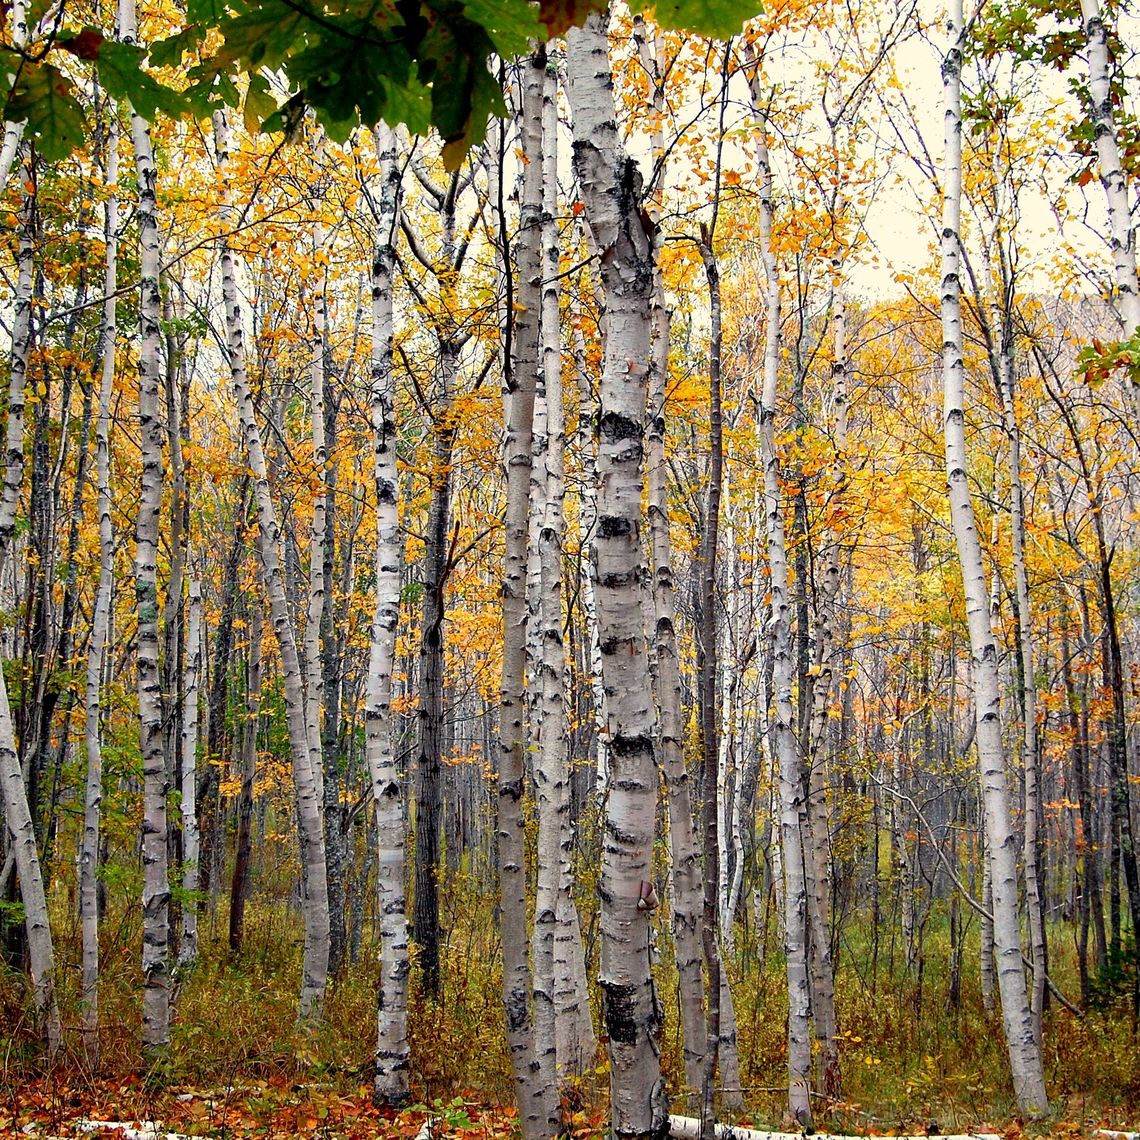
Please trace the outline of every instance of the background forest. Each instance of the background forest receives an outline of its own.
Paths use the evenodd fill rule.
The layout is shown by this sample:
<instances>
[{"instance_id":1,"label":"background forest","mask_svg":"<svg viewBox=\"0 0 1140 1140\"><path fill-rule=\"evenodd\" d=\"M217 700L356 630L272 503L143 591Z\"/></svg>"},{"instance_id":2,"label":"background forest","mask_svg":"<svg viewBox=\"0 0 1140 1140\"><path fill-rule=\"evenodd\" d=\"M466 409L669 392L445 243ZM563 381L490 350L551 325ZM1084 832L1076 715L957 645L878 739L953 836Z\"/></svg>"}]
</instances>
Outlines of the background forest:
<instances>
[{"instance_id":1,"label":"background forest","mask_svg":"<svg viewBox=\"0 0 1140 1140\"><path fill-rule=\"evenodd\" d=\"M662 14L600 13L487 2L310 9L303 4L17 3L4 11L5 114L0 316L8 342L0 532L0 773L7 826L0 838L1 1126L62 1128L78 1114L157 1115L191 1133L418 1134L426 1111L440 1133L712 1136L712 1119L849 1130L961 1131L1023 1120L1064 1135L1140 1114L1137 823L1140 302L1134 253L1137 164L1135 17L1117 3L984 2L967 12L870 0L793 0Z\"/></svg>"}]
</instances>

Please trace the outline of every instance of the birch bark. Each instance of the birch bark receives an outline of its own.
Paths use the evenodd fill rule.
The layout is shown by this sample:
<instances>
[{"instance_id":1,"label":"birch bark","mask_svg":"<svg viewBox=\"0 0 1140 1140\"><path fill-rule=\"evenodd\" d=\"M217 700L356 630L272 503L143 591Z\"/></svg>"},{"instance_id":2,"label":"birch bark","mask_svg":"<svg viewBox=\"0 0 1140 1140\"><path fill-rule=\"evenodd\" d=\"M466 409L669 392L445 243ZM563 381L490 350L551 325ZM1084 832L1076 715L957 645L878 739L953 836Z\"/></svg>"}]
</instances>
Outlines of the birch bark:
<instances>
[{"instance_id":1,"label":"birch bark","mask_svg":"<svg viewBox=\"0 0 1140 1140\"><path fill-rule=\"evenodd\" d=\"M16 748L16 740L4 676L0 671L0 772L5 818L11 840L10 848L19 879L35 1008L45 1035L49 1056L54 1057L61 1041L60 1021L54 988L54 952L41 864L24 776ZM34 209L33 193L26 192L22 203L17 255L18 263L11 365L7 463L3 503L6 530L0 532L5 548L11 535L23 477L23 386L32 338L31 316L33 275L32 217ZM15 436L14 419L19 423L19 436ZM8 507L9 497L12 503L9 520Z\"/></svg>"},{"instance_id":2,"label":"birch bark","mask_svg":"<svg viewBox=\"0 0 1140 1140\"><path fill-rule=\"evenodd\" d=\"M559 1127L553 1017L553 937L557 906L549 890L556 865L557 829L551 835L550 775L540 763L536 774L540 800L539 858L540 888L536 903L533 982L528 957L524 799L527 702L526 684L528 539L535 398L539 370L542 261L542 128L545 49L540 49L522 63L522 103L519 125L524 166L515 254L518 283L512 305L510 358L504 375L506 498L504 525L503 616L503 656L500 703L497 827L504 962L503 993L507 1032L523 1134L529 1140L555 1134Z\"/></svg>"},{"instance_id":3,"label":"birch bark","mask_svg":"<svg viewBox=\"0 0 1140 1140\"><path fill-rule=\"evenodd\" d=\"M281 674L300 832L301 857L305 868L303 910L305 930L300 1003L301 1018L319 1015L327 982L329 954L329 908L324 840L314 771L320 762L319 750L314 756L308 729L301 665L287 599L280 552L281 531L270 490L267 465L247 374L242 313L237 287L235 258L225 237L221 245L222 286L231 377L246 454L253 478L258 518L257 545L269 602L270 618L281 656ZM213 116L219 167L225 172L229 153L229 132L222 111ZM223 222L230 222L230 207L223 203Z\"/></svg>"},{"instance_id":4,"label":"birch bark","mask_svg":"<svg viewBox=\"0 0 1140 1140\"><path fill-rule=\"evenodd\" d=\"M766 335L759 426L761 461L763 468L770 589L773 717L770 724L771 754L779 772L781 857L783 873L783 904L785 949L789 999L788 1038L789 1110L801 1125L811 1125L810 1081L811 1077L810 993L807 963L807 891L802 838L807 825L802 764L795 735L795 715L792 699L793 660L786 542L775 435L776 404L779 368L781 292L772 234L774 212L772 176L766 137L767 117L754 78L753 105L760 114L757 137L760 208L760 245L766 281Z\"/></svg>"},{"instance_id":5,"label":"birch bark","mask_svg":"<svg viewBox=\"0 0 1140 1140\"><path fill-rule=\"evenodd\" d=\"M588 997L579 915L573 896L574 881L571 864L572 824L569 815L568 759L570 751L566 719L566 649L563 639L562 574L565 521L563 512L565 429L563 402L559 273L558 184L558 57L548 52L542 88L541 355L540 391L546 410L546 441L542 513L538 534L540 604L537 630L541 647L538 788L540 862L536 911L536 941L541 945L543 932L538 929L537 915L554 909L551 939L551 1005L556 1078L582 1074L593 1061L596 1045ZM539 954L535 952L536 1028L539 1022Z\"/></svg>"},{"instance_id":6,"label":"birch bark","mask_svg":"<svg viewBox=\"0 0 1140 1140\"><path fill-rule=\"evenodd\" d=\"M14 304L4 452L5 462L3 491L0 495L0 571L4 567L14 533L25 469L24 445L26 396L25 388L32 341L33 254L34 194L26 189L22 197L17 244L17 277ZM32 185L31 171L24 165L25 185Z\"/></svg>"},{"instance_id":7,"label":"birch bark","mask_svg":"<svg viewBox=\"0 0 1140 1140\"><path fill-rule=\"evenodd\" d=\"M100 562L87 653L85 688L85 743L87 758L84 805L84 826L79 855L79 884L82 937L82 979L84 1046L89 1065L95 1070L99 1059L98 1010L99 960L99 929L97 871L99 854L102 792L101 707L102 675L110 622L113 587L114 533L111 511L110 463L111 404L115 367L117 309L118 193L112 190L106 201L104 230L105 254L103 323L101 333L101 367L95 442L96 486ZM109 108L104 179L109 188L118 186L118 119L113 107Z\"/></svg>"},{"instance_id":8,"label":"birch bark","mask_svg":"<svg viewBox=\"0 0 1140 1140\"><path fill-rule=\"evenodd\" d=\"M168 874L166 798L169 786L163 739L164 717L159 662L157 561L164 478L162 447L165 428L161 412L160 251L156 195L157 171L148 123L132 110L131 129L137 179L140 264L138 402L142 476L136 531L135 584L138 628L137 641L139 722L143 777L142 859L144 868L143 903L143 1051L148 1060L156 1060L169 1043L170 995L169 958L170 922L170 891ZM124 42L135 43L138 37L134 0L119 0L119 35Z\"/></svg>"},{"instance_id":9,"label":"birch bark","mask_svg":"<svg viewBox=\"0 0 1140 1140\"><path fill-rule=\"evenodd\" d=\"M997 652L988 611L984 570L968 482L965 437L963 340L960 291L961 117L960 83L964 37L962 0L952 0L947 23L948 46L942 65L944 105L944 177L941 310L943 335L944 434L951 517L962 572L970 639L977 745L990 869L998 985L1015 1092L1022 1112L1041 1116L1048 1108L1040 1049L1036 1039L1023 971L1018 918L1017 840L1012 829L1000 721L1000 695Z\"/></svg>"},{"instance_id":10,"label":"birch bark","mask_svg":"<svg viewBox=\"0 0 1140 1140\"><path fill-rule=\"evenodd\" d=\"M18 157L26 123L5 120L3 126L3 138L0 144L0 191L6 188L9 177ZM16 49L21 49L26 45L28 37L28 0L13 0L8 16L12 46Z\"/></svg>"},{"instance_id":11,"label":"birch bark","mask_svg":"<svg viewBox=\"0 0 1140 1140\"><path fill-rule=\"evenodd\" d=\"M1110 231L1110 247L1113 254L1119 305L1126 339L1134 336L1140 326L1140 290L1138 282L1134 232L1132 225L1127 180L1122 164L1113 115L1113 97L1111 88L1107 30L1100 0L1081 0L1080 6L1088 50L1091 111L1101 184L1105 192ZM1132 393L1137 415L1140 416L1140 384L1133 380Z\"/></svg>"},{"instance_id":12,"label":"birch bark","mask_svg":"<svg viewBox=\"0 0 1140 1140\"><path fill-rule=\"evenodd\" d=\"M192 577L188 583L188 611L183 684L184 704L181 734L181 809L183 833L183 889L185 897L178 961L181 967L193 966L198 957L197 903L195 897L198 888L199 840L196 804L198 725L198 705L202 658L202 601L200 580Z\"/></svg>"},{"instance_id":13,"label":"birch bark","mask_svg":"<svg viewBox=\"0 0 1140 1140\"><path fill-rule=\"evenodd\" d=\"M394 750L391 699L399 616L402 539L399 527L394 373L393 366L395 244L400 204L400 176L394 131L382 124L374 134L380 165L380 190L372 280L371 400L374 447L374 477L377 504L376 593L369 664L366 718L366 753L372 783L378 854L378 904L381 944L374 1101L400 1106L409 1096L407 1017L409 962L405 891L406 843L404 824L405 793Z\"/></svg>"},{"instance_id":14,"label":"birch bark","mask_svg":"<svg viewBox=\"0 0 1140 1140\"><path fill-rule=\"evenodd\" d=\"M601 884L601 985L611 1064L612 1129L617 1138L658 1136L666 1129L666 1100L658 1049L661 1014L650 971L650 936L647 904L657 785L654 742L655 724L646 634L648 573L643 546L641 510L646 422L646 374L650 351L649 305L652 286L652 245L639 211L640 176L620 145L615 122L611 73L603 19L593 13L583 28L569 33L567 65L570 101L574 112L574 165L590 225L598 243L606 303L603 319L604 356L601 386L598 517L594 548L598 569L597 601L604 685L608 704L611 772L606 811Z\"/></svg>"}]
</instances>

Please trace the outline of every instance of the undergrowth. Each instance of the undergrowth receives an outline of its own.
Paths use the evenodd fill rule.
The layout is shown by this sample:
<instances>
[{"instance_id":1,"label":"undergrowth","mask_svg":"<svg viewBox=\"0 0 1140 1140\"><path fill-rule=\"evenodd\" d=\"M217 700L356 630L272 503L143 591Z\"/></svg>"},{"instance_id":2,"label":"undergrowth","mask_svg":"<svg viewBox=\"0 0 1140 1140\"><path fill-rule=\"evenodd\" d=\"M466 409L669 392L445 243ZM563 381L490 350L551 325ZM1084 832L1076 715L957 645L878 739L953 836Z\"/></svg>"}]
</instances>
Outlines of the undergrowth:
<instances>
[{"instance_id":1,"label":"undergrowth","mask_svg":"<svg viewBox=\"0 0 1140 1140\"><path fill-rule=\"evenodd\" d=\"M977 983L977 930L967 942L959 1001L949 1000L949 927L937 907L929 919L918 958L885 952L882 930L876 971L870 971L872 930L850 922L838 941L837 995L844 1101L818 1105L818 1125L833 1130L870 1130L902 1125L961 1132L1016 1118L998 1012L985 1011ZM332 985L321 1021L299 1026L296 1014L302 935L299 916L278 900L253 899L247 910L244 950L237 958L227 953L225 900L200 920L201 956L195 969L175 978L172 1041L160 1083L198 1089L231 1087L263 1081L323 1084L354 1093L370 1084L379 967L375 947L365 940L356 959ZM444 990L438 1002L418 995L413 966L410 1017L412 1099L429 1105L473 1097L487 1105L510 1104L513 1085L503 1029L500 954L492 899L469 874L448 882L445 897ZM1059 1120L1134 1122L1140 1109L1140 1056L1129 994L1098 1002L1080 1018L1054 1003L1046 1017L1044 1044L1049 1088ZM89 1073L80 1040L79 947L75 924L60 922L58 985L65 1028L64 1053L57 1066L93 1082L147 1078L140 1070L140 934L136 914L110 914L103 927L99 1072ZM785 1113L786 988L777 932L742 929L730 965L746 1104L753 1123L779 1126ZM4 967L0 970L1 1080L5 1096L45 1070L23 974ZM685 1110L679 1009L665 908L656 913L657 975L664 1016L662 1059L674 1105ZM1070 932L1060 925L1052 932L1051 977L1073 999L1079 988ZM591 1075L569 1094L580 1102L595 1100L606 1079L604 1054ZM583 915L591 977L598 963L590 913Z\"/></svg>"}]
</instances>

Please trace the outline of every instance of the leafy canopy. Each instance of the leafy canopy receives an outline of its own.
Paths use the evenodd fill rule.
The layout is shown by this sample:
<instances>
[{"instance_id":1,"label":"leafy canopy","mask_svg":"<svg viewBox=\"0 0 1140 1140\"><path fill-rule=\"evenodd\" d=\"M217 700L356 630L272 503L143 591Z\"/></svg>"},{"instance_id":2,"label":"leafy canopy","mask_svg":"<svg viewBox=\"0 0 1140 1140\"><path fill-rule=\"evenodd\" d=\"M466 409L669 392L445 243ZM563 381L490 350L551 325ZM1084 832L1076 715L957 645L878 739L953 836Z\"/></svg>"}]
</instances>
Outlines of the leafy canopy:
<instances>
[{"instance_id":1,"label":"leafy canopy","mask_svg":"<svg viewBox=\"0 0 1140 1140\"><path fill-rule=\"evenodd\" d=\"M507 61L526 53L532 43L560 34L606 6L603 0L332 0L187 0L185 28L146 50L107 39L95 28L65 29L23 49L0 43L0 89L6 121L23 121L45 159L61 159L82 143L87 130L68 61L52 62L49 53L56 48L95 65L102 87L150 120L158 113L207 115L218 102L241 107L248 128L289 132L310 107L332 139L344 142L355 127L383 121L423 134L434 127L445 140L445 162L454 167L484 136L489 115L506 113L500 82L488 67L493 56ZM725 39L762 8L757 0L632 0L634 11L651 10L664 27ZM272 72L283 79L289 95L279 104L264 76ZM148 73L143 62L184 75L178 86ZM198 60L182 71L184 56ZM202 56L206 42L219 45Z\"/></svg>"}]
</instances>

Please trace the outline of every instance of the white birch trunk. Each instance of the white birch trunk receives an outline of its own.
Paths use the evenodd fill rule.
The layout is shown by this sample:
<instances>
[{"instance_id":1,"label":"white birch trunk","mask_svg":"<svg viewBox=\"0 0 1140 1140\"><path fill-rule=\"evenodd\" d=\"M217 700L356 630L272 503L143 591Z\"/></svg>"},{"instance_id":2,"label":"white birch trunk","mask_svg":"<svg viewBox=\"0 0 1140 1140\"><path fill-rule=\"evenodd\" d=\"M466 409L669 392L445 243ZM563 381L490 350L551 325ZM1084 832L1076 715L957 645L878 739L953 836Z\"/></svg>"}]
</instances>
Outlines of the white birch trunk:
<instances>
[{"instance_id":1,"label":"white birch trunk","mask_svg":"<svg viewBox=\"0 0 1140 1140\"><path fill-rule=\"evenodd\" d=\"M667 795L672 886L671 916L682 1023L682 1041L686 1091L693 1109L701 1086L705 1051L704 980L701 940L702 883L700 857L694 824L690 778L684 755L685 725L675 624L675 594L669 521L665 405L668 380L670 314L667 307L662 275L655 259L651 302L652 342L647 443L648 508L653 579L656 692L660 721L660 754ZM658 61L661 44L649 45L639 20L634 25L642 63L653 82L655 112L659 119L664 113ZM657 197L665 175L665 148L662 128L658 126L653 135L653 150L658 172ZM649 207L659 213L659 201ZM661 234L653 235L658 249Z\"/></svg>"},{"instance_id":2,"label":"white birch trunk","mask_svg":"<svg viewBox=\"0 0 1140 1140\"><path fill-rule=\"evenodd\" d=\"M319 1015L327 983L329 952L329 908L324 840L314 771L321 758L312 752L308 730L302 672L286 594L280 551L280 528L270 490L267 466L247 375L242 311L237 288L235 259L227 240L223 238L221 249L222 288L232 383L247 457L253 477L258 517L257 545L270 609L270 619L278 644L300 833L301 857L305 867L303 909L305 931L300 1002L301 1018ZM223 112L214 112L214 129L219 165L224 172L229 154L229 136ZM223 204L223 221L228 223L232 214L228 204Z\"/></svg>"},{"instance_id":3,"label":"white birch trunk","mask_svg":"<svg viewBox=\"0 0 1140 1140\"><path fill-rule=\"evenodd\" d=\"M197 902L194 897L198 889L199 838L196 804L198 725L198 705L202 660L202 601L200 580L192 577L188 583L188 615L183 681L184 705L181 735L181 809L183 832L183 875L182 886L185 896L178 961L181 967L194 966L198 957Z\"/></svg>"},{"instance_id":4,"label":"white birch trunk","mask_svg":"<svg viewBox=\"0 0 1140 1140\"><path fill-rule=\"evenodd\" d=\"M506 490L504 530L503 613L504 631L500 705L497 827L504 964L503 993L507 1033L523 1136L535 1140L559 1131L559 1115L553 1023L553 929L557 911L548 898L538 900L543 909L536 913L535 978L533 983L528 958L524 796L527 704L526 682L528 542L534 408L540 362L542 168L542 112L545 51L539 51L522 64L522 107L519 124L524 165L516 249L517 276L511 356L506 370L504 391Z\"/></svg>"},{"instance_id":5,"label":"white birch trunk","mask_svg":"<svg viewBox=\"0 0 1140 1140\"><path fill-rule=\"evenodd\" d=\"M306 721L310 756L321 758L312 765L318 799L324 802L324 763L321 742L321 711L323 700L323 680L321 662L320 630L325 604L324 556L328 522L327 473L328 459L325 432L325 390L326 280L322 274L313 303L313 327L310 372L310 417L313 449L314 491L310 538L309 591L303 640ZM326 251L326 235L322 224L318 221L314 227L314 249L318 255Z\"/></svg>"},{"instance_id":6,"label":"white birch trunk","mask_svg":"<svg viewBox=\"0 0 1140 1140\"><path fill-rule=\"evenodd\" d=\"M1134 231L1132 227L1127 178L1123 169L1112 111L1113 105L1106 25L1099 0L1081 0L1081 11L1088 48L1091 111L1101 184L1105 192L1120 312L1125 328L1125 338L1131 338L1140 326L1140 290L1138 286ZM1133 381L1133 397L1140 415L1140 390Z\"/></svg>"},{"instance_id":7,"label":"white birch trunk","mask_svg":"<svg viewBox=\"0 0 1140 1140\"><path fill-rule=\"evenodd\" d=\"M15 731L9 706L6 680L0 670L0 782L12 854L20 884L35 1009L45 1035L49 1056L54 1058L61 1040L60 1022L54 987L54 952L41 865L23 772L16 747ZM31 345L32 263L31 217L32 203L30 195L24 195L17 255L18 261L7 434L7 466L2 507L7 526L1 535L5 550L12 531L23 478L23 386ZM17 437L13 420L20 426ZM8 501L12 504L8 522Z\"/></svg>"},{"instance_id":8,"label":"white birch trunk","mask_svg":"<svg viewBox=\"0 0 1140 1140\"><path fill-rule=\"evenodd\" d=\"M398 476L396 456L395 379L392 364L392 344L394 328L393 295L400 187L395 134L383 124L376 130L376 146L380 163L380 192L372 282L371 394L377 521L375 565L376 593L369 664L366 713L366 754L372 783L378 853L378 908L381 945L374 1096L376 1102L400 1107L409 1096L407 1016L409 961L405 890L406 872L405 795L394 747L391 699L399 615L402 544L398 513Z\"/></svg>"},{"instance_id":9,"label":"white birch trunk","mask_svg":"<svg viewBox=\"0 0 1140 1140\"><path fill-rule=\"evenodd\" d=\"M795 735L795 716L792 699L793 662L791 641L786 542L775 439L775 425L780 343L780 283L773 243L773 185L766 137L767 119L762 112L757 134L760 205L760 246L766 277L766 338L759 431L764 483L771 607L770 629L773 675L774 716L771 727L773 765L778 767L780 799L780 850L783 869L783 916L789 1003L788 1038L789 1112L805 1127L811 1124L810 1082L811 1058L810 995L807 956L807 887L801 838L807 825L803 791L803 768ZM753 91L753 107L760 111L763 102Z\"/></svg>"},{"instance_id":10,"label":"white birch trunk","mask_svg":"<svg viewBox=\"0 0 1140 1140\"><path fill-rule=\"evenodd\" d=\"M5 120L3 126L3 138L0 144L0 191L6 189L9 177L18 157L26 123ZM13 0L8 16L12 46L18 50L26 45L28 38L28 7L27 0Z\"/></svg>"},{"instance_id":11,"label":"white birch trunk","mask_svg":"<svg viewBox=\"0 0 1140 1140\"><path fill-rule=\"evenodd\" d=\"M1001 731L998 659L987 604L985 577L970 491L967 480L959 261L961 182L961 110L960 81L964 32L961 0L952 0L947 26L948 47L942 66L944 101L944 193L942 227L942 291L944 419L947 474L952 524L958 548L970 636L977 746L992 885L995 947L998 959L998 985L1015 1092L1022 1113L1039 1116L1048 1110L1040 1049L1036 1039L1023 971L1018 918L1017 838L1012 828Z\"/></svg>"},{"instance_id":12,"label":"white birch trunk","mask_svg":"<svg viewBox=\"0 0 1140 1140\"><path fill-rule=\"evenodd\" d=\"M810 911L812 945L813 1027L818 1049L819 1090L826 1096L838 1100L842 1092L838 1050L834 966L831 950L829 841L830 835L826 794L825 747L834 669L835 644L834 625L841 580L838 536L830 529L822 546L823 571L815 636L815 659L808 750L809 819L813 860ZM836 478L835 498L843 496L846 486L847 380L846 321L842 284L837 282L833 296L833 348L832 383ZM837 260L832 266L837 278L841 268Z\"/></svg>"},{"instance_id":13,"label":"white birch trunk","mask_svg":"<svg viewBox=\"0 0 1140 1140\"><path fill-rule=\"evenodd\" d=\"M82 951L82 985L84 1046L88 1064L96 1070L99 1058L98 1007L99 962L99 924L96 874L98 865L102 792L101 711L101 683L111 615L114 559L114 532L111 509L110 454L111 405L115 368L117 304L118 193L112 190L105 205L105 258L103 324L101 335L101 373L96 432L96 511L98 515L100 566L94 602L86 668L85 707L85 742L87 758L84 805L84 829L80 847L78 868ZM108 187L118 186L118 120L113 105L109 108L104 175Z\"/></svg>"},{"instance_id":14,"label":"white birch trunk","mask_svg":"<svg viewBox=\"0 0 1140 1140\"><path fill-rule=\"evenodd\" d=\"M564 502L565 417L563 403L559 273L558 182L558 61L551 53L544 73L542 127L542 220L541 379L546 410L546 449L544 509L537 545L540 558L540 610L538 628L542 647L539 769L549 794L539 787L540 849L548 838L543 828L544 816L552 816L546 831L556 835L552 884L544 883L544 869L540 860L537 915L553 896L555 909L552 956L552 1001L557 1077L581 1076L593 1063L597 1046L590 1010L579 916L573 895L574 881L571 860L573 826L570 820L567 760L569 753L565 705L567 677L566 651L562 638L562 570L565 533ZM538 958L534 965L538 992Z\"/></svg>"},{"instance_id":15,"label":"white birch trunk","mask_svg":"<svg viewBox=\"0 0 1140 1140\"><path fill-rule=\"evenodd\" d=\"M651 241L640 216L640 179L635 164L624 154L617 134L607 42L603 20L594 13L582 29L569 32L568 63L569 95L574 114L574 164L588 220L599 246L606 305L603 320L604 358L601 392L598 516L594 545L598 573L597 596L603 679L608 704L611 771L606 808L601 884L601 986L611 1065L612 1130L618 1138L658 1136L665 1129L667 1105L659 1058L660 1011L650 970L649 892L657 783L654 742L656 729L646 633L648 572L641 535L647 365L650 358Z\"/></svg>"},{"instance_id":16,"label":"white birch trunk","mask_svg":"<svg viewBox=\"0 0 1140 1140\"><path fill-rule=\"evenodd\" d=\"M163 737L164 715L159 657L157 567L164 478L162 447L165 431L161 410L160 249L156 193L157 171L149 127L141 115L131 110L131 128L138 187L138 217L140 262L138 399L141 464L141 487L136 529L135 583L138 629L137 639L139 724L143 779L142 857L144 872L142 900L144 993L142 1042L145 1056L155 1060L168 1046L170 1029L170 986L169 953L170 930L166 800L169 784ZM128 44L138 41L134 0L119 0L119 37Z\"/></svg>"},{"instance_id":17,"label":"white birch trunk","mask_svg":"<svg viewBox=\"0 0 1140 1140\"><path fill-rule=\"evenodd\" d=\"M17 277L14 303L5 441L5 462L3 492L0 496L0 572L4 567L14 533L24 475L25 392L32 337L33 241L31 232L33 204L32 196L26 193L22 197L22 203L17 244Z\"/></svg>"}]
</instances>

